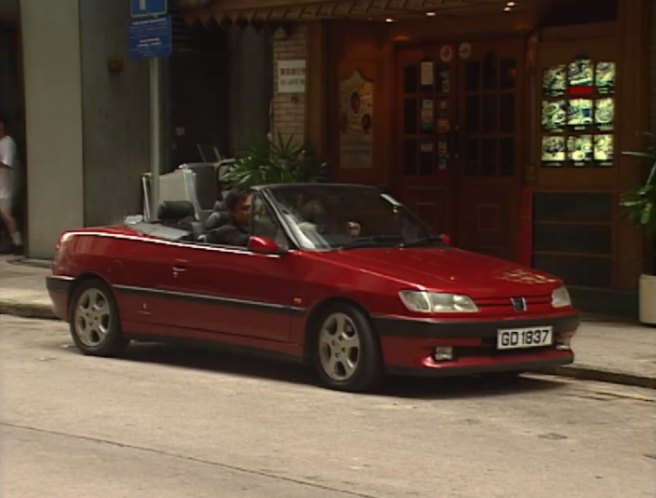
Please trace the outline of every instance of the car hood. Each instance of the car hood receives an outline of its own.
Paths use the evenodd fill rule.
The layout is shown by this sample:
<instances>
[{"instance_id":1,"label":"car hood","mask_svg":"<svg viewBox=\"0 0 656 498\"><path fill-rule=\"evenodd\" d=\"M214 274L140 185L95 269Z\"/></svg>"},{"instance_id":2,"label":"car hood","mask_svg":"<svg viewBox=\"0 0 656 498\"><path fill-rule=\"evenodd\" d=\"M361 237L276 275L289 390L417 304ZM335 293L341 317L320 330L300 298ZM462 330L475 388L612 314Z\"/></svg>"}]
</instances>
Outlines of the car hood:
<instances>
[{"instance_id":1,"label":"car hood","mask_svg":"<svg viewBox=\"0 0 656 498\"><path fill-rule=\"evenodd\" d=\"M318 258L342 266L350 266L353 270L377 274L383 277L395 280L404 285L453 292L463 292L472 297L503 296L534 296L548 294L562 283L558 278L512 262L452 248L391 248L387 249L364 249L346 250L315 253Z\"/></svg>"}]
</instances>

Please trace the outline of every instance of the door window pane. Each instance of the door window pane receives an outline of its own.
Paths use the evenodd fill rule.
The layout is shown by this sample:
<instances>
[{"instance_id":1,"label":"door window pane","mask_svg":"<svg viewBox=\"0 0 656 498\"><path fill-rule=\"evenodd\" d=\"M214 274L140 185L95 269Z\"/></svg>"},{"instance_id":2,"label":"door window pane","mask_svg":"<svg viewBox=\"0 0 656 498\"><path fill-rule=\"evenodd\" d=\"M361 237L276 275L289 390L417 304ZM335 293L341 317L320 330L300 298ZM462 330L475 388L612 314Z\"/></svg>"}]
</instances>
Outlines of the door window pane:
<instances>
[{"instance_id":1,"label":"door window pane","mask_svg":"<svg viewBox=\"0 0 656 498\"><path fill-rule=\"evenodd\" d=\"M404 87L405 93L416 93L418 85L418 70L416 64L411 66L406 66L404 72Z\"/></svg>"},{"instance_id":2,"label":"door window pane","mask_svg":"<svg viewBox=\"0 0 656 498\"><path fill-rule=\"evenodd\" d=\"M487 54L483 60L483 88L487 90L491 90L497 88L497 57L492 54Z\"/></svg>"},{"instance_id":3,"label":"door window pane","mask_svg":"<svg viewBox=\"0 0 656 498\"><path fill-rule=\"evenodd\" d=\"M492 138L481 139L481 154L482 158L481 165L481 172L482 176L496 176L497 170L497 140Z\"/></svg>"},{"instance_id":4,"label":"door window pane","mask_svg":"<svg viewBox=\"0 0 656 498\"><path fill-rule=\"evenodd\" d=\"M404 101L404 134L413 134L417 133L417 100L414 98L406 98Z\"/></svg>"},{"instance_id":5,"label":"door window pane","mask_svg":"<svg viewBox=\"0 0 656 498\"><path fill-rule=\"evenodd\" d=\"M465 142L464 161L465 159L465 175L470 176L474 176L478 175L480 158L479 151L479 147L480 143L478 140L469 138Z\"/></svg>"},{"instance_id":6,"label":"door window pane","mask_svg":"<svg viewBox=\"0 0 656 498\"><path fill-rule=\"evenodd\" d=\"M419 174L422 175L427 176L432 174L434 169L434 160L435 156L434 145L430 142L425 142L423 141L418 144L419 148Z\"/></svg>"},{"instance_id":7,"label":"door window pane","mask_svg":"<svg viewBox=\"0 0 656 498\"><path fill-rule=\"evenodd\" d=\"M514 140L511 138L503 138L500 142L500 147L499 170L500 175L508 176L512 176L514 172Z\"/></svg>"},{"instance_id":8,"label":"door window pane","mask_svg":"<svg viewBox=\"0 0 656 498\"><path fill-rule=\"evenodd\" d=\"M515 95L511 93L500 95L500 130L503 134L515 131Z\"/></svg>"},{"instance_id":9,"label":"door window pane","mask_svg":"<svg viewBox=\"0 0 656 498\"><path fill-rule=\"evenodd\" d=\"M511 89L515 87L517 71L516 66L516 62L514 59L502 58L500 62L500 89Z\"/></svg>"},{"instance_id":10,"label":"door window pane","mask_svg":"<svg viewBox=\"0 0 656 498\"><path fill-rule=\"evenodd\" d=\"M467 132L475 132L479 131L480 109L480 98L477 96L468 96L466 99L465 122L465 127Z\"/></svg>"},{"instance_id":11,"label":"door window pane","mask_svg":"<svg viewBox=\"0 0 656 498\"><path fill-rule=\"evenodd\" d=\"M482 104L483 104L481 120L482 124L481 131L486 132L493 132L497 131L497 94L487 95L482 97Z\"/></svg>"},{"instance_id":12,"label":"door window pane","mask_svg":"<svg viewBox=\"0 0 656 498\"><path fill-rule=\"evenodd\" d=\"M418 170L417 165L417 141L412 139L406 139L404 142L404 173L409 176L416 175Z\"/></svg>"},{"instance_id":13,"label":"door window pane","mask_svg":"<svg viewBox=\"0 0 656 498\"><path fill-rule=\"evenodd\" d=\"M477 60L473 62L468 62L465 69L466 75L466 90L470 92L474 91L478 91L480 88L480 64Z\"/></svg>"}]
</instances>

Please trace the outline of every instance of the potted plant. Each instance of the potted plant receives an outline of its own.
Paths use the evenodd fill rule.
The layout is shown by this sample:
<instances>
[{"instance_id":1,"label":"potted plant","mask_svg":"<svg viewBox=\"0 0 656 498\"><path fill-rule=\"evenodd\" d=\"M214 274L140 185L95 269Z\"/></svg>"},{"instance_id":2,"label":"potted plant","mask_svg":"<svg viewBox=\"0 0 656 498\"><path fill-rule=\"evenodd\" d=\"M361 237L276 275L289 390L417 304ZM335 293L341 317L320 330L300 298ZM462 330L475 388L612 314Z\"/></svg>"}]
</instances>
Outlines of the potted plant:
<instances>
[{"instance_id":1,"label":"potted plant","mask_svg":"<svg viewBox=\"0 0 656 498\"><path fill-rule=\"evenodd\" d=\"M279 134L274 139L252 140L243 156L237 159L226 174L225 180L234 187L246 188L255 185L262 184L308 182L325 180L327 165L317 160L309 144L299 144L292 134L286 138Z\"/></svg>"},{"instance_id":2,"label":"potted plant","mask_svg":"<svg viewBox=\"0 0 656 498\"><path fill-rule=\"evenodd\" d=\"M656 324L656 265L656 221L656 135L647 133L651 143L645 152L626 152L622 154L640 158L645 161L648 166L648 170L645 183L625 193L621 197L620 203L629 219L635 224L643 229L649 241L653 251L651 264L650 273L643 273L640 278L639 287L639 293L640 321L647 324Z\"/></svg>"}]
</instances>

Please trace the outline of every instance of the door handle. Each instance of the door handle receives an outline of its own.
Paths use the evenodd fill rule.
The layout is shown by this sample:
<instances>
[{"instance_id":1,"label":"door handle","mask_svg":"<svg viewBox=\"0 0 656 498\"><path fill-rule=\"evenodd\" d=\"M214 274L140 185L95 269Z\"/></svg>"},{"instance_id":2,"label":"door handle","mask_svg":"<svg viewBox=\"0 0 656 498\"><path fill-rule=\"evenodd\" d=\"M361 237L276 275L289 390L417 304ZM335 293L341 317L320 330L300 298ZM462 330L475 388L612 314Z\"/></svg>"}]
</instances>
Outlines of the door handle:
<instances>
[{"instance_id":1,"label":"door handle","mask_svg":"<svg viewBox=\"0 0 656 498\"><path fill-rule=\"evenodd\" d=\"M188 261L187 260L175 259L174 263L172 268L174 273L174 276L177 276L177 273L184 272L187 270L187 265Z\"/></svg>"}]
</instances>

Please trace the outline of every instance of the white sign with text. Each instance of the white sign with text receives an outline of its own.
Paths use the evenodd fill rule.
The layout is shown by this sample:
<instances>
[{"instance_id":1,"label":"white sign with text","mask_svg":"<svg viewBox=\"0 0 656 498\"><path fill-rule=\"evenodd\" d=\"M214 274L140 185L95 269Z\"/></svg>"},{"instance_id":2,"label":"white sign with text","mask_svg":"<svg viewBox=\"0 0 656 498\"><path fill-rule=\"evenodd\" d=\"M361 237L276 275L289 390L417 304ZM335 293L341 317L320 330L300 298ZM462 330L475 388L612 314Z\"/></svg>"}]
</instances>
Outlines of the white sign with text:
<instances>
[{"instance_id":1,"label":"white sign with text","mask_svg":"<svg viewBox=\"0 0 656 498\"><path fill-rule=\"evenodd\" d=\"M306 60L283 60L277 62L277 89L278 93L305 93L306 75Z\"/></svg>"}]
</instances>

